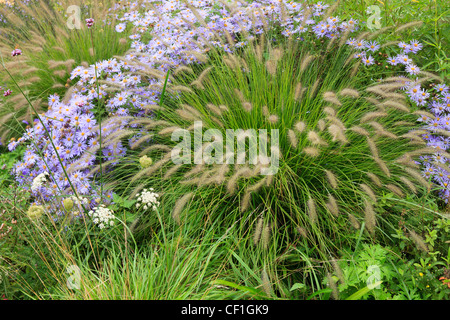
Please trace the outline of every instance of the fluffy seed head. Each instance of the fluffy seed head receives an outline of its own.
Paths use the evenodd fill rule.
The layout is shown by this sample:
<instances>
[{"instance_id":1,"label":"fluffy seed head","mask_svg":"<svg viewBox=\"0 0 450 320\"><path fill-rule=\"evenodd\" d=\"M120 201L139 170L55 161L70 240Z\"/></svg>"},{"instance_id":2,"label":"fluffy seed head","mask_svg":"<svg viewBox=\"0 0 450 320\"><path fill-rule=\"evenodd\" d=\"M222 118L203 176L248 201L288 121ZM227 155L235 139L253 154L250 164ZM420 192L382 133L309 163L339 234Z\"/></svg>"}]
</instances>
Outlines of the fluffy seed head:
<instances>
[{"instance_id":1,"label":"fluffy seed head","mask_svg":"<svg viewBox=\"0 0 450 320\"><path fill-rule=\"evenodd\" d=\"M270 239L271 231L270 223L263 228L261 236L261 242L264 249L268 249Z\"/></svg>"},{"instance_id":2,"label":"fluffy seed head","mask_svg":"<svg viewBox=\"0 0 450 320\"><path fill-rule=\"evenodd\" d=\"M295 131L296 130L300 133L301 133L305 130L306 126L304 122L300 121L296 123L294 127L295 127Z\"/></svg>"},{"instance_id":3,"label":"fluffy seed head","mask_svg":"<svg viewBox=\"0 0 450 320\"><path fill-rule=\"evenodd\" d=\"M253 238L254 245L257 245L259 243L263 227L263 219L261 218L259 218L255 228L255 230Z\"/></svg>"},{"instance_id":4,"label":"fluffy seed head","mask_svg":"<svg viewBox=\"0 0 450 320\"><path fill-rule=\"evenodd\" d=\"M330 194L328 196L328 201L326 204L327 207L330 212L336 217L337 217L339 213L339 209L336 198Z\"/></svg>"},{"instance_id":5,"label":"fluffy seed head","mask_svg":"<svg viewBox=\"0 0 450 320\"><path fill-rule=\"evenodd\" d=\"M314 56L310 55L308 55L302 60L300 68L301 72L303 72L314 59Z\"/></svg>"},{"instance_id":6,"label":"fluffy seed head","mask_svg":"<svg viewBox=\"0 0 450 320\"><path fill-rule=\"evenodd\" d=\"M340 95L345 96L350 96L354 98L358 98L360 95L358 91L350 88L345 88L339 92Z\"/></svg>"},{"instance_id":7,"label":"fluffy seed head","mask_svg":"<svg viewBox=\"0 0 450 320\"><path fill-rule=\"evenodd\" d=\"M310 197L308 200L307 204L308 208L308 214L311 221L311 223L315 224L317 221L317 216L316 205L314 199Z\"/></svg>"},{"instance_id":8,"label":"fluffy seed head","mask_svg":"<svg viewBox=\"0 0 450 320\"><path fill-rule=\"evenodd\" d=\"M364 209L365 216L365 225L367 228L369 232L369 233L373 235L375 231L376 222L376 218L374 210L372 205L369 201L365 200L365 211Z\"/></svg>"},{"instance_id":9,"label":"fluffy seed head","mask_svg":"<svg viewBox=\"0 0 450 320\"><path fill-rule=\"evenodd\" d=\"M348 212L348 217L351 224L355 229L359 230L360 228L360 224L356 217L353 215L349 213Z\"/></svg>"},{"instance_id":10,"label":"fluffy seed head","mask_svg":"<svg viewBox=\"0 0 450 320\"><path fill-rule=\"evenodd\" d=\"M178 225L181 222L180 217L181 213L188 201L192 198L193 194L193 192L191 192L186 194L178 200L177 201L173 210L172 215L172 216Z\"/></svg>"},{"instance_id":11,"label":"fluffy seed head","mask_svg":"<svg viewBox=\"0 0 450 320\"><path fill-rule=\"evenodd\" d=\"M385 162L380 158L376 157L374 160L386 176L390 177L391 175L389 170Z\"/></svg>"},{"instance_id":12,"label":"fluffy seed head","mask_svg":"<svg viewBox=\"0 0 450 320\"><path fill-rule=\"evenodd\" d=\"M373 202L377 202L377 198L375 193L374 192L368 185L364 184L360 184L361 189L370 197Z\"/></svg>"},{"instance_id":13,"label":"fluffy seed head","mask_svg":"<svg viewBox=\"0 0 450 320\"><path fill-rule=\"evenodd\" d=\"M415 194L417 194L417 189L415 185L409 179L403 176L402 175L399 179Z\"/></svg>"},{"instance_id":14,"label":"fluffy seed head","mask_svg":"<svg viewBox=\"0 0 450 320\"><path fill-rule=\"evenodd\" d=\"M328 91L330 92L325 92L323 95L324 100L328 102L332 103L338 106L342 106L342 104L338 99L335 93Z\"/></svg>"},{"instance_id":15,"label":"fluffy seed head","mask_svg":"<svg viewBox=\"0 0 450 320\"><path fill-rule=\"evenodd\" d=\"M309 141L314 145L327 145L327 144L315 131L311 130L312 131L309 131L307 136Z\"/></svg>"},{"instance_id":16,"label":"fluffy seed head","mask_svg":"<svg viewBox=\"0 0 450 320\"><path fill-rule=\"evenodd\" d=\"M409 230L409 234L411 239L413 240L417 247L419 249L424 252L429 252L429 250L426 244L422 238L422 237L417 234L414 230Z\"/></svg>"},{"instance_id":17,"label":"fluffy seed head","mask_svg":"<svg viewBox=\"0 0 450 320\"><path fill-rule=\"evenodd\" d=\"M350 130L360 135L365 135L363 136L369 137L369 135L370 135L368 131L361 127L358 126L354 126L349 129Z\"/></svg>"},{"instance_id":18,"label":"fluffy seed head","mask_svg":"<svg viewBox=\"0 0 450 320\"><path fill-rule=\"evenodd\" d=\"M295 130L289 129L288 131L288 135L290 143L294 148L297 148L298 144L298 140L295 132L293 131Z\"/></svg>"},{"instance_id":19,"label":"fluffy seed head","mask_svg":"<svg viewBox=\"0 0 450 320\"><path fill-rule=\"evenodd\" d=\"M338 182L336 177L334 173L329 170L324 170L328 181L334 190L335 189L338 187Z\"/></svg>"},{"instance_id":20,"label":"fluffy seed head","mask_svg":"<svg viewBox=\"0 0 450 320\"><path fill-rule=\"evenodd\" d=\"M309 156L314 158L318 156L319 156L320 152L320 150L314 147L307 147L302 150Z\"/></svg>"},{"instance_id":21,"label":"fluffy seed head","mask_svg":"<svg viewBox=\"0 0 450 320\"><path fill-rule=\"evenodd\" d=\"M367 175L376 186L380 188L382 187L382 183L378 176L373 173L369 172L365 174L367 174Z\"/></svg>"},{"instance_id":22,"label":"fluffy seed head","mask_svg":"<svg viewBox=\"0 0 450 320\"><path fill-rule=\"evenodd\" d=\"M386 112L382 112L379 111L375 112L370 112L366 114L361 118L360 123L365 123L375 119L379 117L386 117L388 114Z\"/></svg>"},{"instance_id":23,"label":"fluffy seed head","mask_svg":"<svg viewBox=\"0 0 450 320\"><path fill-rule=\"evenodd\" d=\"M391 184L387 184L385 187L389 190L395 194L400 197L404 197L405 196L402 190L398 186Z\"/></svg>"}]
</instances>

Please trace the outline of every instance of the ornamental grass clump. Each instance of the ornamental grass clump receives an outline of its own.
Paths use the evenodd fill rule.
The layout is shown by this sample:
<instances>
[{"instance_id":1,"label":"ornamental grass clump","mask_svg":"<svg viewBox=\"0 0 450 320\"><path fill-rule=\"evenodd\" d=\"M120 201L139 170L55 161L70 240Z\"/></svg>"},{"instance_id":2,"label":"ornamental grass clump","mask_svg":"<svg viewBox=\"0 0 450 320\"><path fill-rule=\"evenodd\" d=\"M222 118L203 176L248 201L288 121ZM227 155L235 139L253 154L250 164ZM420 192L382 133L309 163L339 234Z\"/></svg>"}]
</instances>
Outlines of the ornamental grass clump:
<instances>
[{"instance_id":1,"label":"ornamental grass clump","mask_svg":"<svg viewBox=\"0 0 450 320\"><path fill-rule=\"evenodd\" d=\"M131 49L124 57L117 57L72 69L70 80L78 79L76 87L63 98L53 95L49 99L49 109L43 121L34 121L34 126L21 138L9 144L10 149L32 139L39 148L29 146L23 161L16 166L16 176L21 184L29 185L35 176L45 171L57 173L45 190L47 197L65 196L73 192L83 195L101 196L90 183L109 174L109 184L133 197L150 184L162 190L175 184L180 188L172 198L173 206L172 219L178 223L185 222L183 210L198 200L197 193L204 193L201 198L225 199L231 213L220 217L231 220L252 211L257 204L264 206L286 231L303 230L314 244L338 243L342 238L341 228L366 226L373 236L380 225L376 200L386 191L399 197L406 196L405 187L418 193L429 187L413 159L432 152L424 144L420 131L413 127L419 113L411 108L400 89L405 87L405 78L386 77L387 72L361 72L359 67L372 68L377 67L364 51L374 52L380 48L368 32L350 40L358 26L353 19L341 22L324 4L294 6L284 1L269 0L250 3L224 2L215 6L213 1L183 1L151 2L143 5L151 9L145 14L138 12L124 14L116 31L122 34L128 27L133 29ZM252 159L236 158L232 166L226 161L234 156L233 152L221 155L215 152L221 137L226 137L226 129L234 130L236 137L246 148L255 144L252 130L267 130L255 137L271 146L262 151L264 143L255 149L262 153ZM179 148L174 149L192 162L173 163L174 138L179 129L205 134L205 140L196 145L198 152L190 154ZM117 162L129 168L133 166L125 156L130 150L153 161L140 161L139 173L109 167ZM97 119L97 103L105 107L108 119ZM48 136L41 124L54 129L55 136ZM188 141L183 130L178 140ZM103 153L106 162L97 164Z\"/></svg>"},{"instance_id":2,"label":"ornamental grass clump","mask_svg":"<svg viewBox=\"0 0 450 320\"><path fill-rule=\"evenodd\" d=\"M139 192L147 179L158 185L167 179L184 187L185 193L175 200L173 217L178 224L189 223L190 216L181 214L186 203L197 195L227 206L226 215L213 212L208 214L227 223L256 210L265 209L278 228L273 231L292 237L298 237L296 230L304 230L308 241L322 250L339 247L349 240L348 232L363 225L370 236L382 236L384 227L396 213L384 214L377 201L386 193L393 193L394 197L403 198L415 186L414 192L427 192L430 185L421 177L419 167L414 161L417 156L430 153L423 143L409 137L418 127L414 123L417 117L403 100L388 96L398 91L400 86L397 78L387 77L378 82L367 78L354 77L355 63L345 45L334 43L328 51L316 51L302 42L291 39L275 43L263 33L260 37L249 39L250 44L238 53L216 54L196 72L179 72L168 88L160 118L152 120L146 119L144 123L152 125L154 144L162 147L149 153L154 160L154 165L139 172L130 179L137 185L133 193ZM241 141L247 153L235 153ZM233 135L231 145L226 139L230 129ZM395 125L401 121L410 121L413 125ZM252 147L258 156L250 158ZM201 140L196 140L196 134L201 136Z\"/></svg>"},{"instance_id":3,"label":"ornamental grass clump","mask_svg":"<svg viewBox=\"0 0 450 320\"><path fill-rule=\"evenodd\" d=\"M130 123L143 126L151 139L134 141L133 148L151 156L154 164L130 175L126 188L133 186L132 198L150 183L166 191L169 186L178 185L171 197L173 221L179 224L189 223L188 207L196 206L198 199L226 209L205 213L228 224L259 210L266 210L274 231L290 238L303 236L307 242L323 253L331 248L338 248L350 240L348 233L363 226L371 237L383 236L385 227L395 219L395 212L386 215L379 204L379 198L388 193L400 198L412 193L427 193L431 186L421 175L416 158L434 153L419 136L420 125L415 123L417 114L399 91L404 85L402 79L381 73L378 80L360 71L361 61L355 59L353 49L346 43L350 30L340 26L335 28L342 39L338 39L330 26L314 27L315 37L291 38L289 30L281 31L287 38L273 37L261 27L261 32L250 35L243 31L240 38L245 44L236 48L232 32L222 38L212 39L194 54L200 65L176 66L167 76L163 91L164 101L153 108L157 111L155 118L134 118ZM189 25L200 38L205 29ZM161 85L165 73L157 72L155 76ZM371 37L367 33L359 36L358 41ZM153 57L140 53L141 60ZM236 152L240 145L247 153ZM231 130L231 145L226 139ZM219 51L213 46L220 42Z\"/></svg>"},{"instance_id":4,"label":"ornamental grass clump","mask_svg":"<svg viewBox=\"0 0 450 320\"><path fill-rule=\"evenodd\" d=\"M40 113L38 106L31 105L35 119L30 122L25 134L18 139L12 139L8 146L10 151L26 143L27 148L22 161L15 166L13 174L22 186L29 187L36 176L47 170L50 174L50 181L39 193L47 201L56 196L66 197L72 194L90 195L92 200L104 195L103 175L111 172L112 167L132 149L145 143L149 151L161 149L161 144L150 145L153 133L149 132L156 123L141 123L164 109L160 106L167 81L172 82L174 77L167 72L175 68L174 74L190 68L186 66L208 62L207 50L218 48L224 52L231 52L245 46L248 41L237 41L249 34L256 35L269 28L269 24L278 27L282 25L286 28L281 34L288 36L293 32L292 27L309 17L309 24L323 15L327 5L308 5L307 16L302 16L300 7L272 1L247 4L222 2L221 18L217 17L217 7L213 1L186 2L172 1L161 3L153 1L142 6L152 9L144 14L138 11L128 12L119 18L122 22L115 30L122 34L131 28L131 50L123 57L110 58L90 65L82 64L71 71L69 81L78 80L64 96L53 94L48 97L48 111ZM338 23L340 32L355 30L354 21ZM202 80L210 70L205 69L195 81L195 86L202 89ZM325 32L320 32L320 37L332 37L336 35L331 25ZM130 135L129 128L135 129L138 125L142 129L127 142L124 138ZM149 166L147 173L158 170L162 163ZM228 41L234 38L237 42L227 44L219 37L225 37ZM137 3L131 3L125 7L130 10L136 9ZM276 115L270 114L269 121L278 122ZM112 185L125 184L113 177ZM95 31L93 41L102 39ZM174 169L165 173L165 178L170 177ZM207 27L211 32L206 32L204 19L208 20ZM201 30L194 30L199 23L203 26ZM249 111L252 105L246 102L245 106ZM25 51L22 55L13 58L23 58L27 55ZM275 69L272 61L267 68ZM252 18L256 23L247 24ZM94 28L98 29L101 25L96 23ZM190 89L185 86L176 90ZM180 18L174 20L175 12ZM96 188L98 180L100 192ZM4 120L12 115L8 113ZM165 128L169 133L172 128ZM266 18L260 19L262 13ZM286 18L293 15L297 18ZM91 207L97 204L91 202Z\"/></svg>"}]
</instances>

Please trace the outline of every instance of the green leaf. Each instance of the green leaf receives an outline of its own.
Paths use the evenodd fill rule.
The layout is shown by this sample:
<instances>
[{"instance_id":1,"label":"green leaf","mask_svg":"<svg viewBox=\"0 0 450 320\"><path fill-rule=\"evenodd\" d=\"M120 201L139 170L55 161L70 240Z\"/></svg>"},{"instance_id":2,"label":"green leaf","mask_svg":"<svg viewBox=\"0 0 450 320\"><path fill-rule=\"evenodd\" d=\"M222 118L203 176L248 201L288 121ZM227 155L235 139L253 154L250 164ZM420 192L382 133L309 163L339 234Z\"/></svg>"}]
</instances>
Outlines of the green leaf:
<instances>
[{"instance_id":1,"label":"green leaf","mask_svg":"<svg viewBox=\"0 0 450 320\"><path fill-rule=\"evenodd\" d=\"M127 208L131 208L132 205L136 203L136 200L124 200L123 205L123 207Z\"/></svg>"},{"instance_id":2,"label":"green leaf","mask_svg":"<svg viewBox=\"0 0 450 320\"><path fill-rule=\"evenodd\" d=\"M234 252L235 251L229 250L236 260L238 260L242 266L250 273L248 274L252 275L255 280L259 280L258 274L257 276L251 268Z\"/></svg>"},{"instance_id":3,"label":"green leaf","mask_svg":"<svg viewBox=\"0 0 450 320\"><path fill-rule=\"evenodd\" d=\"M359 290L347 298L346 300L358 300L362 298L363 296L382 283L382 281L380 281L373 284L372 288L370 288L367 286Z\"/></svg>"},{"instance_id":4,"label":"green leaf","mask_svg":"<svg viewBox=\"0 0 450 320\"><path fill-rule=\"evenodd\" d=\"M122 204L124 200L123 199L123 198L118 195L114 193L113 196L113 201L118 204Z\"/></svg>"},{"instance_id":5,"label":"green leaf","mask_svg":"<svg viewBox=\"0 0 450 320\"><path fill-rule=\"evenodd\" d=\"M297 289L302 289L306 287L306 285L301 283L295 283L290 289L290 291L293 291Z\"/></svg>"},{"instance_id":6,"label":"green leaf","mask_svg":"<svg viewBox=\"0 0 450 320\"><path fill-rule=\"evenodd\" d=\"M315 292L308 297L307 298L306 300L310 300L313 297L323 293L331 293L332 291L332 289L328 288L324 288L326 289L322 289Z\"/></svg>"},{"instance_id":7,"label":"green leaf","mask_svg":"<svg viewBox=\"0 0 450 320\"><path fill-rule=\"evenodd\" d=\"M167 83L169 78L170 72L170 70L167 71L169 72L167 72L163 88L161 94L160 99L160 103L161 107L163 105L165 96Z\"/></svg>"},{"instance_id":8,"label":"green leaf","mask_svg":"<svg viewBox=\"0 0 450 320\"><path fill-rule=\"evenodd\" d=\"M124 220L128 223L131 223L135 221L136 220L136 216L138 215L135 214L127 214L126 216L126 220Z\"/></svg>"},{"instance_id":9,"label":"green leaf","mask_svg":"<svg viewBox=\"0 0 450 320\"><path fill-rule=\"evenodd\" d=\"M230 287L238 290L241 291L250 293L260 298L267 298L267 296L261 291L257 289L249 287L239 285L225 280L222 280L218 279L220 280L215 280L210 283L213 285L221 285Z\"/></svg>"}]
</instances>

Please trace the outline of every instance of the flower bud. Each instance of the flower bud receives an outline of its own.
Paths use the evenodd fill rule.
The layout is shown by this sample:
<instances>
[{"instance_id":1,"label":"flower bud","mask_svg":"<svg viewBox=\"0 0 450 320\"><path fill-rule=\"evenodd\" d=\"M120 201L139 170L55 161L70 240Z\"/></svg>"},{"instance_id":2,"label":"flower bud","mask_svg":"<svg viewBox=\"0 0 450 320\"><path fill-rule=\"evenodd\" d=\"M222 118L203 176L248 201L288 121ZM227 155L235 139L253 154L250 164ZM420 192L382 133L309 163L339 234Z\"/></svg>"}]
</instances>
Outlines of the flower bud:
<instances>
[{"instance_id":1,"label":"flower bud","mask_svg":"<svg viewBox=\"0 0 450 320\"><path fill-rule=\"evenodd\" d=\"M150 158L145 155L143 156L139 159L139 161L140 163L143 168L147 168L152 165L153 162L151 158Z\"/></svg>"},{"instance_id":2,"label":"flower bud","mask_svg":"<svg viewBox=\"0 0 450 320\"><path fill-rule=\"evenodd\" d=\"M40 218L44 213L44 208L43 206L33 205L28 209L27 214L27 215L30 219L35 220Z\"/></svg>"},{"instance_id":3,"label":"flower bud","mask_svg":"<svg viewBox=\"0 0 450 320\"><path fill-rule=\"evenodd\" d=\"M65 209L65 210L69 211L73 208L74 204L73 200L69 198L67 198L63 200L63 205Z\"/></svg>"}]
</instances>

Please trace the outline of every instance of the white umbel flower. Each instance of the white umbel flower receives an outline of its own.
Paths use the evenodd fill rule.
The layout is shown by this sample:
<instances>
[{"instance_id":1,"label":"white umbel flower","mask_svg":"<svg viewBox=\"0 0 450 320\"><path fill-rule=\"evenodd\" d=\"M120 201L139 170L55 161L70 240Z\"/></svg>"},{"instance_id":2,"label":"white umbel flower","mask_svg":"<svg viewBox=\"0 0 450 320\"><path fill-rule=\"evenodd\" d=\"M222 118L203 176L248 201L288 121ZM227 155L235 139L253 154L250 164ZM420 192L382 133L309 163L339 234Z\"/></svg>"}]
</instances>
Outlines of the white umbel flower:
<instances>
[{"instance_id":1,"label":"white umbel flower","mask_svg":"<svg viewBox=\"0 0 450 320\"><path fill-rule=\"evenodd\" d=\"M49 176L48 172L43 172L34 178L32 183L31 190L32 192L36 192L46 181L48 174Z\"/></svg>"},{"instance_id":2,"label":"white umbel flower","mask_svg":"<svg viewBox=\"0 0 450 320\"><path fill-rule=\"evenodd\" d=\"M116 218L111 210L107 208L106 208L103 204L95 208L88 213L93 219L94 224L99 225L97 226L101 229L107 228L109 226L113 226L114 224L114 219Z\"/></svg>"},{"instance_id":3,"label":"white umbel flower","mask_svg":"<svg viewBox=\"0 0 450 320\"><path fill-rule=\"evenodd\" d=\"M160 203L157 198L160 196L158 194L153 192L155 190L152 188L148 189L145 189L140 193L136 195L138 203L137 202L136 207L139 208L142 204L144 210L148 210L150 208L155 211L160 204Z\"/></svg>"}]
</instances>

